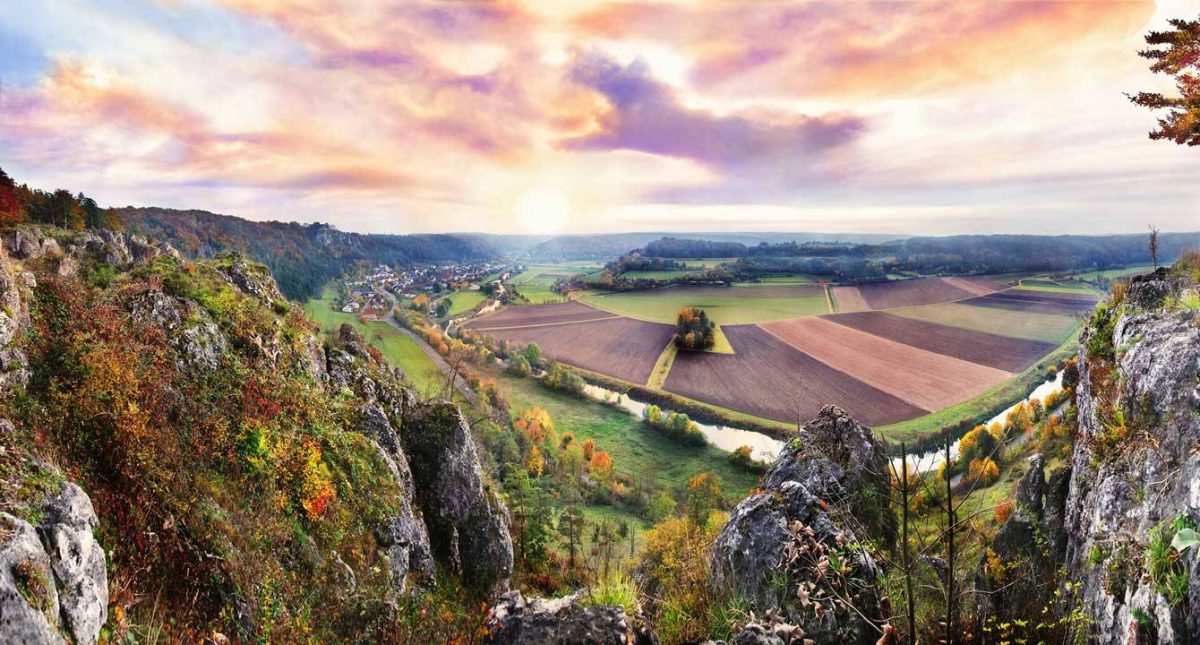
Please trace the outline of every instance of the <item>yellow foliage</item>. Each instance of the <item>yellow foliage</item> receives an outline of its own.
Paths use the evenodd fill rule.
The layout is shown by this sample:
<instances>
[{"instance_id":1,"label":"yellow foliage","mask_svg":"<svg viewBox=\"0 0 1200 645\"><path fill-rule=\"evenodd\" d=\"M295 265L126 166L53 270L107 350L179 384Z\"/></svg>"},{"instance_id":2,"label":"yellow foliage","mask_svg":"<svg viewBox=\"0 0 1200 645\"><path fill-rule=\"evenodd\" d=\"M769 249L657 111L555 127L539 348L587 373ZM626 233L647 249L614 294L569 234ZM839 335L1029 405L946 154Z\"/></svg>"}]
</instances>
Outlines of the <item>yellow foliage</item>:
<instances>
[{"instance_id":1,"label":"yellow foliage","mask_svg":"<svg viewBox=\"0 0 1200 645\"><path fill-rule=\"evenodd\" d=\"M548 412L542 408L535 406L521 412L513 423L513 427L523 433L530 441L536 445L542 444L554 427L553 422Z\"/></svg>"},{"instance_id":2,"label":"yellow foliage","mask_svg":"<svg viewBox=\"0 0 1200 645\"><path fill-rule=\"evenodd\" d=\"M536 478L542 475L544 468L544 459L541 455L539 450L536 445L532 447L529 457L526 462L526 469L530 476Z\"/></svg>"}]
</instances>

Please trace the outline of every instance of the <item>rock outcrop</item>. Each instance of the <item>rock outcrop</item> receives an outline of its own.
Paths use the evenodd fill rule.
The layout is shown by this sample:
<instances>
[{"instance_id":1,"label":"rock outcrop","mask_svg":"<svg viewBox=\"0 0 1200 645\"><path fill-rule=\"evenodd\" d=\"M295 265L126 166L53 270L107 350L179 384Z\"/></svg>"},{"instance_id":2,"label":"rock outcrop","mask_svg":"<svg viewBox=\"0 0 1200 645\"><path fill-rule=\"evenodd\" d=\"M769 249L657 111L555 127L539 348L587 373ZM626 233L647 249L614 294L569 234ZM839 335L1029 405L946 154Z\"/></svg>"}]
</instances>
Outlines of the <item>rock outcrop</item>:
<instances>
[{"instance_id":1,"label":"rock outcrop","mask_svg":"<svg viewBox=\"0 0 1200 645\"><path fill-rule=\"evenodd\" d=\"M656 641L649 633L637 625L639 621L628 615L623 607L587 605L585 590L565 597L549 600L524 598L519 592L513 591L503 595L491 610L488 619L488 634L484 642L490 645L555 645L569 643L585 643L591 645L650 645Z\"/></svg>"},{"instance_id":2,"label":"rock outcrop","mask_svg":"<svg viewBox=\"0 0 1200 645\"><path fill-rule=\"evenodd\" d=\"M434 574L434 566L427 528L415 505L415 492L412 475L407 458L400 445L399 439L387 415L377 406L366 405L360 409L362 432L375 441L384 455L385 460L402 493L400 512L384 525L376 529L376 539L380 547L385 551L392 575L400 592L405 591L410 575L423 580L431 580Z\"/></svg>"},{"instance_id":3,"label":"rock outcrop","mask_svg":"<svg viewBox=\"0 0 1200 645\"><path fill-rule=\"evenodd\" d=\"M1072 458L1073 471L1065 504L1066 558L1070 575L1081 584L1079 603L1088 616L1090 642L1115 644L1133 642L1183 643L1200 641L1200 549L1192 547L1178 551L1169 546L1173 535L1200 522L1200 317L1195 310L1162 308L1179 286L1165 270L1135 279L1108 336L1104 328L1090 327L1082 337L1078 394L1078 436ZM1089 354L1090 347L1112 347L1115 360Z\"/></svg>"},{"instance_id":4,"label":"rock outcrop","mask_svg":"<svg viewBox=\"0 0 1200 645\"><path fill-rule=\"evenodd\" d=\"M397 386L390 373L365 368L373 360L365 340L350 325L343 325L327 349L327 385L335 391L348 389L367 402L360 410L362 431L379 445L389 459L394 475L410 504L376 535L381 547L386 549L396 575L404 571L433 573L429 554L474 587L491 592L507 591L514 562L507 509L497 492L486 487L478 455L468 426L457 406L446 402L421 403L410 389Z\"/></svg>"},{"instance_id":5,"label":"rock outcrop","mask_svg":"<svg viewBox=\"0 0 1200 645\"><path fill-rule=\"evenodd\" d=\"M879 638L882 619L881 592L874 586L880 573L871 555L859 544L861 540L877 539L888 544L895 536L895 521L887 511L888 461L883 446L872 433L836 406L827 406L787 445L763 478L762 491L745 499L734 510L711 550L714 589L734 589L760 612L775 611L800 634L817 642L873 643ZM845 563L844 567L830 567L831 559Z\"/></svg>"},{"instance_id":6,"label":"rock outcrop","mask_svg":"<svg viewBox=\"0 0 1200 645\"><path fill-rule=\"evenodd\" d=\"M1048 480L1045 476L1045 458L1039 453L1028 458L1026 471L1015 490L1015 508L998 532L981 560L975 576L975 588L982 593L977 594L977 625L991 627L1003 623L1014 624L1042 614L1042 609L1055 606L1054 594L1057 589L1058 571L1065 556L1066 536L1064 526L1065 506L1071 471L1069 466L1057 469ZM1035 632L1028 635L1036 640Z\"/></svg>"},{"instance_id":7,"label":"rock outcrop","mask_svg":"<svg viewBox=\"0 0 1200 645\"><path fill-rule=\"evenodd\" d=\"M513 547L508 529L509 519L508 512L497 492L485 487L478 455L466 421L457 407L446 402L435 402L406 411L401 437L410 461L417 490L417 498L429 532L435 555L475 586L501 592L507 588L513 565Z\"/></svg>"},{"instance_id":8,"label":"rock outcrop","mask_svg":"<svg viewBox=\"0 0 1200 645\"><path fill-rule=\"evenodd\" d=\"M44 510L45 520L36 529L27 522L6 513L0 514L0 643L75 643L81 645L94 645L107 618L108 593L105 554L93 534L97 519L90 500L78 486L67 482L58 495L48 502Z\"/></svg>"}]
</instances>

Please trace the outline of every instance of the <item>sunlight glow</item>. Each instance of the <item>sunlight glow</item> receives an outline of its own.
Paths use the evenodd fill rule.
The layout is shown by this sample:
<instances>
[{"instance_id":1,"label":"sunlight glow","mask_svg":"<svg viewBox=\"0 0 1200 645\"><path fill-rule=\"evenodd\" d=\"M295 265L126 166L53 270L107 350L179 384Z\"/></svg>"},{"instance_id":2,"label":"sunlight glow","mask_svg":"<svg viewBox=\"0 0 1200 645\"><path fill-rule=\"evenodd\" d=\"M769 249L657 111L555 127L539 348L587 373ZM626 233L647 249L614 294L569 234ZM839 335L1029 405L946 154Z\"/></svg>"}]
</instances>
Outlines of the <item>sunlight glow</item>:
<instances>
[{"instance_id":1,"label":"sunlight glow","mask_svg":"<svg viewBox=\"0 0 1200 645\"><path fill-rule=\"evenodd\" d=\"M546 186L535 186L522 193L516 204L516 212L519 223L524 230L531 233L550 234L560 232L567 223L571 213L570 203L561 190Z\"/></svg>"}]
</instances>

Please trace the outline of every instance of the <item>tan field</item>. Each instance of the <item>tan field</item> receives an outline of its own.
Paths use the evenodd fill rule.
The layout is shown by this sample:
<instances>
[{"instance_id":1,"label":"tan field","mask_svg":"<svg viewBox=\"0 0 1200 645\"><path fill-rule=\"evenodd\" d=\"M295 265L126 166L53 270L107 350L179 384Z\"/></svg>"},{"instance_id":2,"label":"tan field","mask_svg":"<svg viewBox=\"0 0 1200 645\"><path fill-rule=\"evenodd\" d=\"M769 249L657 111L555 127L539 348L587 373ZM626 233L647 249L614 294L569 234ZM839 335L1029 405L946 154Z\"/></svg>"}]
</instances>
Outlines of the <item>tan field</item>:
<instances>
[{"instance_id":1,"label":"tan field","mask_svg":"<svg viewBox=\"0 0 1200 645\"><path fill-rule=\"evenodd\" d=\"M789 345L846 374L909 403L930 410L936 410L973 397L1011 377L1011 373L913 347L876 336L820 318L806 318L760 324L762 328Z\"/></svg>"}]
</instances>

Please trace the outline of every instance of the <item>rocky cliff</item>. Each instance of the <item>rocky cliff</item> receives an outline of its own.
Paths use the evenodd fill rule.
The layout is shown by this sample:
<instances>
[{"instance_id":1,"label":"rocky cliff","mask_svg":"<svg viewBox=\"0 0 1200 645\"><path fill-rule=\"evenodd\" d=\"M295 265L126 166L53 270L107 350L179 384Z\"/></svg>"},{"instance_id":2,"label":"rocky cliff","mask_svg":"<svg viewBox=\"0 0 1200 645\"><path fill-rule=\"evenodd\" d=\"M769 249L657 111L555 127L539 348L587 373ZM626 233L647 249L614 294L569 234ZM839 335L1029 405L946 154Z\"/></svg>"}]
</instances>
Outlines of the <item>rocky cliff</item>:
<instances>
[{"instance_id":1,"label":"rocky cliff","mask_svg":"<svg viewBox=\"0 0 1200 645\"><path fill-rule=\"evenodd\" d=\"M787 632L784 642L806 638L819 643L875 643L882 633L881 591L876 585L881 574L865 541L873 538L890 545L896 532L895 519L888 510L888 461L882 444L871 431L833 405L824 407L785 448L763 478L761 491L738 504L712 548L714 594L735 590L761 615L769 610Z\"/></svg>"},{"instance_id":2,"label":"rocky cliff","mask_svg":"<svg viewBox=\"0 0 1200 645\"><path fill-rule=\"evenodd\" d=\"M1071 462L1072 473L1065 501L1065 558L1071 577L1079 583L1079 605L1087 616L1088 641L1099 643L1187 643L1200 641L1200 550L1192 539L1200 516L1200 312L1186 304L1195 294L1195 267L1178 267L1173 271L1162 270L1133 280L1126 295L1100 308L1081 340L1078 396L1078 434Z\"/></svg>"},{"instance_id":3,"label":"rocky cliff","mask_svg":"<svg viewBox=\"0 0 1200 645\"><path fill-rule=\"evenodd\" d=\"M507 588L513 561L506 508L483 474L469 428L458 409L449 403L422 401L351 327L324 341L308 320L281 295L268 271L233 254L198 263L183 261L170 247L121 233L26 228L5 232L0 253L0 412L14 420L0 425L0 473L7 491L0 502L0 642L96 643L104 626L110 639L158 631L182 640L270 641L437 638L440 615L414 624L403 612L418 610L436 587L464 594L459 610Z\"/></svg>"}]
</instances>

